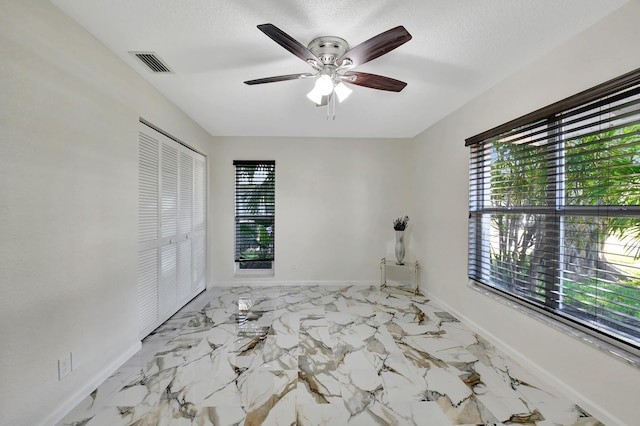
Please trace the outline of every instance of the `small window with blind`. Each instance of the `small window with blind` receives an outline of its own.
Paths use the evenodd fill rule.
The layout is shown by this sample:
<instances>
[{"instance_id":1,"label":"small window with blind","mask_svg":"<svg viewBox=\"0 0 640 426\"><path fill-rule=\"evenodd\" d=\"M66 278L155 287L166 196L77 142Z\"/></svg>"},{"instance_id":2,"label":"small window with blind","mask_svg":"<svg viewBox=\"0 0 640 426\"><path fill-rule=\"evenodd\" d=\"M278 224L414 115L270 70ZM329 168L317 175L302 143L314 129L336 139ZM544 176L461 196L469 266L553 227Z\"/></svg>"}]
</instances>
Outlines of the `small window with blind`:
<instances>
[{"instance_id":1,"label":"small window with blind","mask_svg":"<svg viewBox=\"0 0 640 426\"><path fill-rule=\"evenodd\" d=\"M248 271L267 272L273 270L274 254L275 218L275 161L234 161L235 171L235 253L236 271Z\"/></svg>"},{"instance_id":2,"label":"small window with blind","mask_svg":"<svg viewBox=\"0 0 640 426\"><path fill-rule=\"evenodd\" d=\"M469 278L496 292L635 354L640 354L640 69L468 139L465 143L470 147L469 250Z\"/></svg>"}]
</instances>

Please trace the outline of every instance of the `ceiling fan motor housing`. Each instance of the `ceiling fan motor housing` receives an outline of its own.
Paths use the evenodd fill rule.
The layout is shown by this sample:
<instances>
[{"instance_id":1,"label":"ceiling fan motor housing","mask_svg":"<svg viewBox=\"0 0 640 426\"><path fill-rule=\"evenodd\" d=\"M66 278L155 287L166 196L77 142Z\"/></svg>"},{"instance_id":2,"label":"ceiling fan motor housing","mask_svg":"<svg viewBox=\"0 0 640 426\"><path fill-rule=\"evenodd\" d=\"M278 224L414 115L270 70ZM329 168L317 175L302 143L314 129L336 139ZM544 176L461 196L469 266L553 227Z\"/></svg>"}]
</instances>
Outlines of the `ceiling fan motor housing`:
<instances>
[{"instance_id":1,"label":"ceiling fan motor housing","mask_svg":"<svg viewBox=\"0 0 640 426\"><path fill-rule=\"evenodd\" d=\"M331 36L322 36L314 39L309 43L307 48L319 59L321 60L324 65L335 65L335 61L345 53L349 48L348 43L342 38Z\"/></svg>"}]
</instances>

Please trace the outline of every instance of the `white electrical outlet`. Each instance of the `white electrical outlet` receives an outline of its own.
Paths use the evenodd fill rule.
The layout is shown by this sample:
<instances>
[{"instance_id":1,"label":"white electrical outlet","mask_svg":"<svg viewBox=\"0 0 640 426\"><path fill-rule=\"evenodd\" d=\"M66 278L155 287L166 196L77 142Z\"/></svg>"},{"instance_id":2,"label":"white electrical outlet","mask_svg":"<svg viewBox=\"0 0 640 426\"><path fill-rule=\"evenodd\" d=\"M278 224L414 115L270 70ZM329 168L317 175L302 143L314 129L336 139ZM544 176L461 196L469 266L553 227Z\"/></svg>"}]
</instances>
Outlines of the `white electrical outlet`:
<instances>
[{"instance_id":1,"label":"white electrical outlet","mask_svg":"<svg viewBox=\"0 0 640 426\"><path fill-rule=\"evenodd\" d=\"M72 367L71 362L71 353L70 353L58 360L58 364L59 380L61 380L70 374L71 372Z\"/></svg>"},{"instance_id":2,"label":"white electrical outlet","mask_svg":"<svg viewBox=\"0 0 640 426\"><path fill-rule=\"evenodd\" d=\"M291 272L297 272L297 265L293 264L291 266Z\"/></svg>"}]
</instances>

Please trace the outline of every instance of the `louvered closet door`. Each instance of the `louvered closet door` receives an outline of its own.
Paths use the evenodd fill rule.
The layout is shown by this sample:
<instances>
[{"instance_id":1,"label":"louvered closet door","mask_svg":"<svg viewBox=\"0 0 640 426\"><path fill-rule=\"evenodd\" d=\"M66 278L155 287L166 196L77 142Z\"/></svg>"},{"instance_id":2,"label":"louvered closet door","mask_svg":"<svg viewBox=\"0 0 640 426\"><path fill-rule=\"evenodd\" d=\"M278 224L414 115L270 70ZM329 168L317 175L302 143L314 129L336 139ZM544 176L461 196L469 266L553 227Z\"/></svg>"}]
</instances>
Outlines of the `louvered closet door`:
<instances>
[{"instance_id":1,"label":"louvered closet door","mask_svg":"<svg viewBox=\"0 0 640 426\"><path fill-rule=\"evenodd\" d=\"M139 147L139 189L138 214L139 244L140 248L138 256L138 304L139 330L146 334L154 329L158 316L158 278L159 264L158 249L156 245L159 235L159 160L160 156L159 149L160 145L159 141L140 132Z\"/></svg>"},{"instance_id":2,"label":"louvered closet door","mask_svg":"<svg viewBox=\"0 0 640 426\"><path fill-rule=\"evenodd\" d=\"M180 240L178 244L178 272L177 283L178 301L181 302L188 300L192 292L192 243L190 239L193 227L193 215L194 161L193 156L184 152L180 152L180 189L179 196L180 202L178 226L178 233L180 236Z\"/></svg>"},{"instance_id":3,"label":"louvered closet door","mask_svg":"<svg viewBox=\"0 0 640 426\"><path fill-rule=\"evenodd\" d=\"M174 146L167 141L161 141L160 181L161 195L160 201L161 215L160 237L166 239L161 242L162 246L160 250L160 269L159 298L158 302L160 318L170 316L177 307L177 250L175 245L177 241L178 207L178 147Z\"/></svg>"},{"instance_id":4,"label":"louvered closet door","mask_svg":"<svg viewBox=\"0 0 640 426\"><path fill-rule=\"evenodd\" d=\"M192 293L198 293L206 288L205 280L206 272L206 244L205 246L206 237L206 161L204 156L196 153L194 157L194 181L193 218L192 249L193 253L192 266Z\"/></svg>"},{"instance_id":5,"label":"louvered closet door","mask_svg":"<svg viewBox=\"0 0 640 426\"><path fill-rule=\"evenodd\" d=\"M141 123L139 141L139 260L139 278L138 290L139 298L140 336L144 337L156 328L205 288L206 195L206 158L147 126Z\"/></svg>"}]
</instances>

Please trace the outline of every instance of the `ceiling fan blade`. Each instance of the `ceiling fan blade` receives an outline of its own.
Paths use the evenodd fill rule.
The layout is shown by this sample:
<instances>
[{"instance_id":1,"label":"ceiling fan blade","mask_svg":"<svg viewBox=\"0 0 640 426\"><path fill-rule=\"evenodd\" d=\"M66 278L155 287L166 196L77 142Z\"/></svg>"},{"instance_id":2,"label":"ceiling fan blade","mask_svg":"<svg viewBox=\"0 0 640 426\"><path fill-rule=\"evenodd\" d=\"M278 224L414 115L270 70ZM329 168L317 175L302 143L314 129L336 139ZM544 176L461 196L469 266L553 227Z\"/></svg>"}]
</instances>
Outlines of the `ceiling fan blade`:
<instances>
[{"instance_id":1,"label":"ceiling fan blade","mask_svg":"<svg viewBox=\"0 0 640 426\"><path fill-rule=\"evenodd\" d=\"M299 79L302 78L310 77L314 74L306 73L300 73L296 74L293 74L276 76L245 81L244 83L248 85L252 85L259 84L276 82Z\"/></svg>"},{"instance_id":2,"label":"ceiling fan blade","mask_svg":"<svg viewBox=\"0 0 640 426\"><path fill-rule=\"evenodd\" d=\"M405 82L379 75L361 72L350 71L343 74L346 77L356 76L352 81L350 78L343 79L344 82L370 88L381 90L396 92L402 91L407 84Z\"/></svg>"},{"instance_id":3,"label":"ceiling fan blade","mask_svg":"<svg viewBox=\"0 0 640 426\"><path fill-rule=\"evenodd\" d=\"M343 54L336 62L338 66L342 65L343 61L348 58L353 64L349 66L352 68L370 61L391 51L412 39L412 37L403 26L398 26L371 38L356 46Z\"/></svg>"},{"instance_id":4,"label":"ceiling fan blade","mask_svg":"<svg viewBox=\"0 0 640 426\"><path fill-rule=\"evenodd\" d=\"M319 59L306 47L274 25L269 23L263 24L257 26L260 30L281 46L301 59L305 61L314 61L317 63L321 63Z\"/></svg>"}]
</instances>

